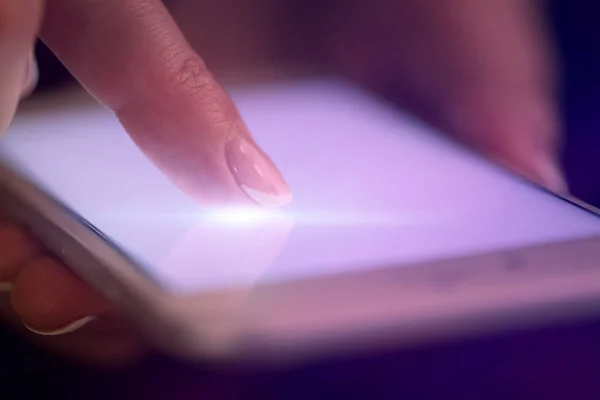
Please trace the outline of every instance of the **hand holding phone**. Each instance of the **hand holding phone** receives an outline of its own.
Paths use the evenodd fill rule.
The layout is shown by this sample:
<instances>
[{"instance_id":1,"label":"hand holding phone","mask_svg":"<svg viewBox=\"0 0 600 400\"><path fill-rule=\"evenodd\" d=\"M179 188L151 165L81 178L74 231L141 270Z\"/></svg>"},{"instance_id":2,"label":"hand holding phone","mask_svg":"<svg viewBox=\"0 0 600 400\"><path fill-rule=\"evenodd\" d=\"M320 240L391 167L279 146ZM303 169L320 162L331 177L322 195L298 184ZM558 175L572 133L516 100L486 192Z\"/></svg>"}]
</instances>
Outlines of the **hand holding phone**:
<instances>
[{"instance_id":1,"label":"hand holding phone","mask_svg":"<svg viewBox=\"0 0 600 400\"><path fill-rule=\"evenodd\" d=\"M95 355L90 346L111 338L107 331L124 329L112 310L125 313L155 344L184 357L244 358L257 356L287 358L300 354L310 355L349 342L355 350L377 342L366 338L394 333L394 340L447 335L454 330L486 329L495 325L478 321L523 321L514 315L537 316L574 310L587 312L600 292L595 263L600 226L595 214L540 190L439 135L368 94L342 83L324 80L241 88L231 91L245 118L295 189L295 201L282 209L205 207L182 193L143 156L108 112L86 102L47 114L40 110L16 120L0 148L0 206L28 228L72 270L105 296L97 295L56 262L42 256L18 269L12 293L13 305L30 328L43 334L62 333L51 341L73 348L81 336L80 354ZM130 339L123 354L140 349L134 329L119 332ZM32 320L51 328L49 333ZM125 342L110 340L111 347Z\"/></svg>"},{"instance_id":2,"label":"hand holding phone","mask_svg":"<svg viewBox=\"0 0 600 400\"><path fill-rule=\"evenodd\" d=\"M155 127L164 128L164 123L168 122L168 133L181 132L184 138L205 137L194 133L203 130L197 120L188 121L189 115L203 115L203 107L196 107L193 99L180 102L167 100L165 96L147 95L147 88L133 84L142 81L136 77L147 70L143 54L125 69L118 62L122 58L102 55L110 53L119 47L114 45L115 41L106 38L117 37L119 42L125 37L139 44L132 46L151 50L156 43L145 41L144 35L134 38L126 32L113 29L111 22L92 20L98 28L83 39L70 33L81 28L80 22L83 15L93 14L100 15L96 10L81 3L77 7L69 1L55 2L48 10L46 28L42 35L96 95L108 105L130 103L125 100L133 95L147 100L160 97L160 101L150 103L159 107L159 111L147 107L148 103L128 104L132 105L123 116L126 127L136 138L142 148L170 171L182 162L179 149L165 150L162 141L158 152L151 142L162 139L160 132L156 132ZM31 266L31 270L20 279L19 290L14 292L13 301L15 308L26 321L32 321L29 325L42 332L66 333L82 326L82 322L90 322L89 315L105 315L110 309L107 302L78 280L53 259L37 258L44 253L38 245L7 220L0 235L7 249L3 254L5 266L0 273L8 281L14 280L24 265ZM202 201L207 200L204 186L201 194L194 189L194 183L212 181L212 167L203 165L197 166L186 164L184 174L176 173L177 183ZM228 189L223 192L219 189L215 192L231 194L234 189L235 198L244 201L247 197L238 197L242 192L260 202L279 203L278 196L264 196L253 190L247 190L247 185L236 186L240 181L232 182L227 174L225 181L216 178L215 182L227 182ZM102 6L117 17L114 22L117 26L131 28L137 25L126 22L129 14L120 12L116 3L105 2ZM175 75L174 83L188 83L203 75L197 75L193 64L181 69L182 76ZM93 53L71 48L68 41L74 37L98 50ZM74 26L65 27L52 21L62 21L65 14L70 16ZM281 186L276 172L274 178L277 184L266 186L268 191ZM53 304L55 315L40 307L48 303ZM186 141L177 142L186 152L193 148ZM65 345L77 349L73 335L69 335L69 339ZM192 162L202 162L212 157L194 156ZM154 12L166 19L164 12L158 4ZM88 350L80 349L79 353L84 354L98 345L85 346ZM184 176L194 171L193 177L181 181L179 177ZM156 115L164 115L157 124L152 118ZM189 134L190 129L182 128L185 121L188 127L193 126L193 133ZM244 174L238 174L233 178L248 179ZM162 67L158 66L155 72L160 76ZM98 57L103 58L103 63L94 63ZM200 149L208 149L209 145L202 143ZM283 201L287 199L286 189L283 189ZM163 155L171 161L162 162ZM130 67L144 64L142 68ZM257 183L253 176L249 180ZM259 157L265 156L258 150ZM168 29L174 29L169 22ZM217 198L221 199L221 194L217 194ZM226 99L224 104L231 104ZM176 33L175 38L181 39Z\"/></svg>"}]
</instances>

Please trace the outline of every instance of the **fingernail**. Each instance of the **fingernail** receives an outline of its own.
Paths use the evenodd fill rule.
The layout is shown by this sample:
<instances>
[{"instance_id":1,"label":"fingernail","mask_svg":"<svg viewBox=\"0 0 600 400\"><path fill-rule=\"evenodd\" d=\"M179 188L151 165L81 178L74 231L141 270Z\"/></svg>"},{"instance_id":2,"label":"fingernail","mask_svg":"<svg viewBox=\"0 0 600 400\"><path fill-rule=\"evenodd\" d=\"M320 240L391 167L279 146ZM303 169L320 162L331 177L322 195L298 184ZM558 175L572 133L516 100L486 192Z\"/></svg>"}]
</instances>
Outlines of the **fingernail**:
<instances>
[{"instance_id":1,"label":"fingernail","mask_svg":"<svg viewBox=\"0 0 600 400\"><path fill-rule=\"evenodd\" d=\"M7 293L12 291L12 283L8 282L0 282L0 293Z\"/></svg>"},{"instance_id":2,"label":"fingernail","mask_svg":"<svg viewBox=\"0 0 600 400\"><path fill-rule=\"evenodd\" d=\"M23 325L30 331L39 335L44 336L58 336L63 335L77 331L96 319L96 317L88 316L77 320L61 328L55 330L49 331L44 331L36 329L23 322Z\"/></svg>"},{"instance_id":3,"label":"fingernail","mask_svg":"<svg viewBox=\"0 0 600 400\"><path fill-rule=\"evenodd\" d=\"M233 136L226 145L226 156L229 167L237 183L249 198L261 205L268 207L276 207L284 205L288 203L292 200L292 195L287 185L274 164L256 145L238 134Z\"/></svg>"}]
</instances>

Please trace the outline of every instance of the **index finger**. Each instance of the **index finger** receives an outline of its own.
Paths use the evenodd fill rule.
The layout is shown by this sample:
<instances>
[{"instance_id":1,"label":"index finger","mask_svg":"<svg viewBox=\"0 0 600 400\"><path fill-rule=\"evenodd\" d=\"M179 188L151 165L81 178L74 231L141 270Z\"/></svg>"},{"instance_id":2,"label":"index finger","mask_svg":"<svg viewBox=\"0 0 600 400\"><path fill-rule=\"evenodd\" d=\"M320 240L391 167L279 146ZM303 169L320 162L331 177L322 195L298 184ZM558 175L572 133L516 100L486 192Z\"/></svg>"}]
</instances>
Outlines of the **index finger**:
<instances>
[{"instance_id":1,"label":"index finger","mask_svg":"<svg viewBox=\"0 0 600 400\"><path fill-rule=\"evenodd\" d=\"M40 36L90 92L115 113L136 144L182 189L203 202L218 203L239 202L249 198L265 206L278 206L291 201L291 193L274 164L253 140L230 98L209 72L203 61L188 44L160 0L48 0L46 17Z\"/></svg>"}]
</instances>

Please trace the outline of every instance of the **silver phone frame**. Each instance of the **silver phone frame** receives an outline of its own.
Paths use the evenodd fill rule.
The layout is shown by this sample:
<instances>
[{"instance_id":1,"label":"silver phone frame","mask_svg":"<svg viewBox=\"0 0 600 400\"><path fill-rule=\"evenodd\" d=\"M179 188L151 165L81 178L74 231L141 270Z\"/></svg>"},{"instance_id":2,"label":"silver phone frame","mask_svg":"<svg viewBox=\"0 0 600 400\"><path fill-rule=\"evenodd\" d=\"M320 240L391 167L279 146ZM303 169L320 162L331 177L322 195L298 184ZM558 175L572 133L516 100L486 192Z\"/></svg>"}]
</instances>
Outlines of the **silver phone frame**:
<instances>
[{"instance_id":1,"label":"silver phone frame","mask_svg":"<svg viewBox=\"0 0 600 400\"><path fill-rule=\"evenodd\" d=\"M8 216L28 229L75 272L135 322L156 345L174 355L189 359L209 359L223 361L288 362L341 351L345 352L439 340L485 331L510 328L600 314L600 261L600 237L517 249L400 267L396 266L343 275L191 296L178 296L167 292L143 273L135 262L90 225L0 160L0 207ZM573 199L563 199L598 216L598 211Z\"/></svg>"}]
</instances>

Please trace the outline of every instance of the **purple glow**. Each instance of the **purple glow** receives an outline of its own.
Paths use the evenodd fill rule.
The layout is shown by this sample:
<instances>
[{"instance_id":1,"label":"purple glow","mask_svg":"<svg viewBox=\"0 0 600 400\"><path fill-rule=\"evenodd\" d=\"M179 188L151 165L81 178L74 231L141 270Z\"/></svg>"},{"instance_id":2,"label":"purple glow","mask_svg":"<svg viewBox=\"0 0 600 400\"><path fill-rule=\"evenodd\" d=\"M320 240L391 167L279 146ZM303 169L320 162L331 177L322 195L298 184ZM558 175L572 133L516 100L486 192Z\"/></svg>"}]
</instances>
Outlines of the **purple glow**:
<instances>
[{"instance_id":1,"label":"purple glow","mask_svg":"<svg viewBox=\"0 0 600 400\"><path fill-rule=\"evenodd\" d=\"M137 150L112 115L98 106L83 106L53 114L30 114L17 119L3 143L3 155L12 158L19 167L129 251L147 264L149 273L177 291L199 291L337 273L360 268L370 268L463 255L600 234L600 220L535 189L435 135L425 127L343 85L314 82L233 91L233 95L257 140L279 165L294 193L295 201L277 214L251 215L240 210L210 214L180 192Z\"/></svg>"}]
</instances>

